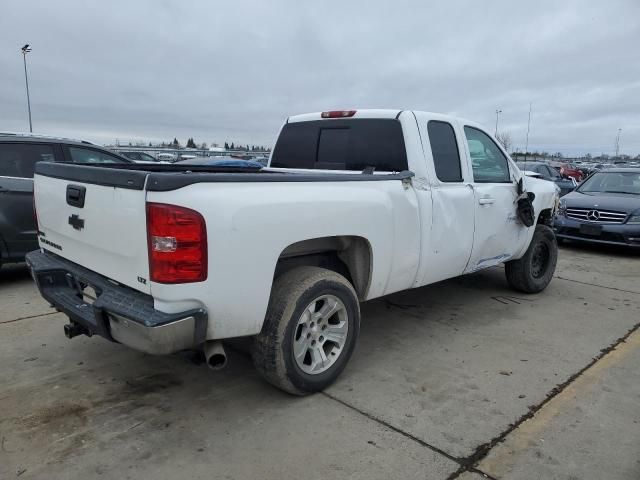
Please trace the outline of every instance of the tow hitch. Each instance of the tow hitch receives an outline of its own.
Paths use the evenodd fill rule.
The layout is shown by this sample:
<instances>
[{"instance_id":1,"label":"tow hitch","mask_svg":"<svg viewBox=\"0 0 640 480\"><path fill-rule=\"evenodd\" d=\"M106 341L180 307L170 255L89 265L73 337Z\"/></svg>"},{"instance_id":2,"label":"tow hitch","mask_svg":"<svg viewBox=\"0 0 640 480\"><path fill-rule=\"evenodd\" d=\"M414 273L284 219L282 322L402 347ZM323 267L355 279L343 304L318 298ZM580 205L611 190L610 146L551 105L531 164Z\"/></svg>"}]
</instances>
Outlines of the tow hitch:
<instances>
[{"instance_id":1,"label":"tow hitch","mask_svg":"<svg viewBox=\"0 0 640 480\"><path fill-rule=\"evenodd\" d=\"M87 329L81 325L72 321L71 323L64 325L64 333L67 338L71 339L79 335L83 335L92 336L92 332Z\"/></svg>"}]
</instances>

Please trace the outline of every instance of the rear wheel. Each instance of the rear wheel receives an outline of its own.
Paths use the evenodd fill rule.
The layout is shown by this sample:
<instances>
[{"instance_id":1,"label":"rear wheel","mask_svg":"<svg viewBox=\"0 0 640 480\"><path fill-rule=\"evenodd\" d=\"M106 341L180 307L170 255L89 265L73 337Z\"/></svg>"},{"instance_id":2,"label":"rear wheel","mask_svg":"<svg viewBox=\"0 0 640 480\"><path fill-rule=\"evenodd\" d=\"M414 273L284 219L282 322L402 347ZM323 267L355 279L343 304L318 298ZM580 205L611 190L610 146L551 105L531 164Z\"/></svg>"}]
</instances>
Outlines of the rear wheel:
<instances>
[{"instance_id":1,"label":"rear wheel","mask_svg":"<svg viewBox=\"0 0 640 480\"><path fill-rule=\"evenodd\" d=\"M512 288L527 293L537 293L545 289L550 282L554 274L557 261L557 254L558 250L556 238L551 228L545 225L539 224L535 227L534 235L526 252L523 257L517 260L510 261L505 264L505 271L508 282Z\"/></svg>"},{"instance_id":2,"label":"rear wheel","mask_svg":"<svg viewBox=\"0 0 640 480\"><path fill-rule=\"evenodd\" d=\"M267 381L292 394L303 395L321 390L333 383L345 367L354 349L359 331L360 312L357 296L351 284L341 275L329 270L315 267L299 267L286 272L275 280L266 317L261 333L255 337L252 353L255 366Z\"/></svg>"}]
</instances>

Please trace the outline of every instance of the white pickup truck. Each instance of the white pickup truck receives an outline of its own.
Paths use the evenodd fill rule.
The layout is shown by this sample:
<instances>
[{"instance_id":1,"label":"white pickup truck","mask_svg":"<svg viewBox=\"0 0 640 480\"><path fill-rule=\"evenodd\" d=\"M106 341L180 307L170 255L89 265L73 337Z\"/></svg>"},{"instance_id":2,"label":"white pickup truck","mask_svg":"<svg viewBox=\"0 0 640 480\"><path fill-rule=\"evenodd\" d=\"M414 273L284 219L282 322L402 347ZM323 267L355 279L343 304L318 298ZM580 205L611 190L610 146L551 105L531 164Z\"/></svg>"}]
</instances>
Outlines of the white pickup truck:
<instances>
[{"instance_id":1,"label":"white pickup truck","mask_svg":"<svg viewBox=\"0 0 640 480\"><path fill-rule=\"evenodd\" d=\"M555 269L558 248L549 224L559 200L553 183L524 176L497 141L480 126L469 121L433 113L393 110L351 110L304 114L286 119L266 169L168 165L86 165L39 163L36 168L35 194L40 250L29 253L26 260L43 297L71 319L64 329L68 337L95 334L147 353L166 354L186 349L203 348L209 365L217 368L227 363L221 339L250 336L254 338L252 355L257 368L270 383L296 395L322 390L342 372L354 349L360 326L359 302L505 263L509 285L523 292L539 292L549 284Z\"/></svg>"}]
</instances>

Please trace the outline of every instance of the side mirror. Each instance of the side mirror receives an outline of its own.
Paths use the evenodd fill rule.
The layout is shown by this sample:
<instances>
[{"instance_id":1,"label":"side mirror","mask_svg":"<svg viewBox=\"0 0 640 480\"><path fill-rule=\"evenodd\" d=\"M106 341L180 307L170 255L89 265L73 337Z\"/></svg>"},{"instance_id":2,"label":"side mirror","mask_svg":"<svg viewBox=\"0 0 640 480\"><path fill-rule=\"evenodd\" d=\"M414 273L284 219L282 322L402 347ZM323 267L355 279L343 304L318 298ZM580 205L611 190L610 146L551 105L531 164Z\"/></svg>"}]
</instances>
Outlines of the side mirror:
<instances>
[{"instance_id":1,"label":"side mirror","mask_svg":"<svg viewBox=\"0 0 640 480\"><path fill-rule=\"evenodd\" d=\"M518 180L517 187L517 192L518 196L522 195L524 192L523 179L522 177Z\"/></svg>"}]
</instances>

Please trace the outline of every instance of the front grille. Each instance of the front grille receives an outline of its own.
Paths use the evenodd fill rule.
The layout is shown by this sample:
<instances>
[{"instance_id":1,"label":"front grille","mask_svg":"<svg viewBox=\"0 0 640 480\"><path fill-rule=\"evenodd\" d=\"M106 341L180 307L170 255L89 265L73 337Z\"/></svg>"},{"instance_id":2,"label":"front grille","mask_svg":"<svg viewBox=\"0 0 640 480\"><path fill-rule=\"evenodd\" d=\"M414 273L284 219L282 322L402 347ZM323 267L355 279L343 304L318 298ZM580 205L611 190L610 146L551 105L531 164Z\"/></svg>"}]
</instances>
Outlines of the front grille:
<instances>
[{"instance_id":1,"label":"front grille","mask_svg":"<svg viewBox=\"0 0 640 480\"><path fill-rule=\"evenodd\" d=\"M610 211L594 209L570 208L566 208L566 216L569 218L582 221L594 223L601 223L620 224L624 222L627 216L627 214L623 212Z\"/></svg>"},{"instance_id":2,"label":"front grille","mask_svg":"<svg viewBox=\"0 0 640 480\"><path fill-rule=\"evenodd\" d=\"M561 227L556 230L558 235L567 235L573 237L577 237L582 238L586 240L597 240L613 242L617 243L626 244L627 242L624 236L621 234L610 232L603 231L598 236L589 235L581 233L579 229L573 228Z\"/></svg>"}]
</instances>

